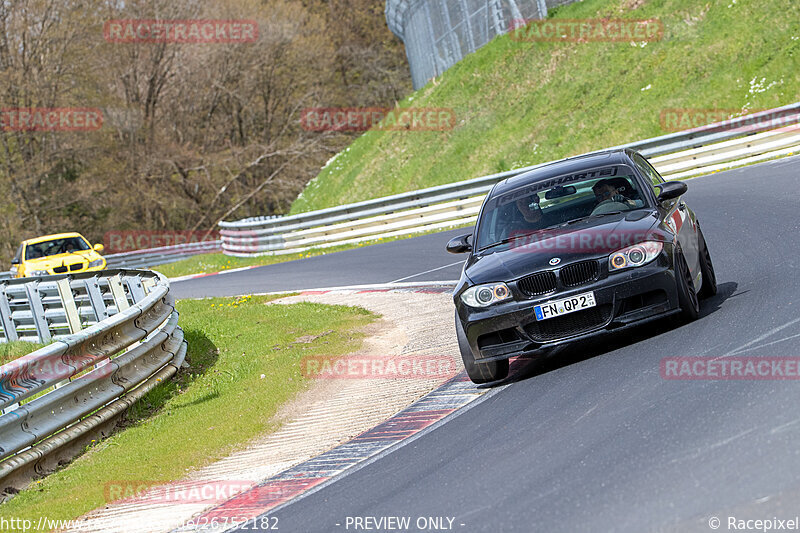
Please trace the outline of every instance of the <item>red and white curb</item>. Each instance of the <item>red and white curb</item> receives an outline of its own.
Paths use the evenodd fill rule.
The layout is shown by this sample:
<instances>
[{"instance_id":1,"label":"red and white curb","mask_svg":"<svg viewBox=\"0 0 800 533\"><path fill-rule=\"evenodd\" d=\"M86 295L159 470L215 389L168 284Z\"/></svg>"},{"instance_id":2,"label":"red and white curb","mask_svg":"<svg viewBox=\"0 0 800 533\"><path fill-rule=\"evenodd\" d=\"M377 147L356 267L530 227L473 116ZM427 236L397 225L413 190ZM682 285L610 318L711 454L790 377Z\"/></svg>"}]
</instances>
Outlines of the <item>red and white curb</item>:
<instances>
[{"instance_id":1,"label":"red and white curb","mask_svg":"<svg viewBox=\"0 0 800 533\"><path fill-rule=\"evenodd\" d=\"M310 295L333 294L355 294L378 293L388 292L397 293L409 292L434 294L447 293L451 293L457 281L443 281L441 282L392 283L356 286L334 287L302 290L298 292L298 296ZM285 294L284 292L268 293L269 294ZM290 294L298 291L291 291Z\"/></svg>"},{"instance_id":2,"label":"red and white curb","mask_svg":"<svg viewBox=\"0 0 800 533\"><path fill-rule=\"evenodd\" d=\"M174 532L198 531L220 533L253 524L253 520L319 490L325 486L412 441L464 411L465 407L483 398L487 398L501 391L507 384L492 388L475 386L463 372L415 403L384 422L354 438L350 441L312 459L308 460L264 481L215 508L196 516ZM512 374L524 364L524 360L514 359L511 363Z\"/></svg>"}]
</instances>

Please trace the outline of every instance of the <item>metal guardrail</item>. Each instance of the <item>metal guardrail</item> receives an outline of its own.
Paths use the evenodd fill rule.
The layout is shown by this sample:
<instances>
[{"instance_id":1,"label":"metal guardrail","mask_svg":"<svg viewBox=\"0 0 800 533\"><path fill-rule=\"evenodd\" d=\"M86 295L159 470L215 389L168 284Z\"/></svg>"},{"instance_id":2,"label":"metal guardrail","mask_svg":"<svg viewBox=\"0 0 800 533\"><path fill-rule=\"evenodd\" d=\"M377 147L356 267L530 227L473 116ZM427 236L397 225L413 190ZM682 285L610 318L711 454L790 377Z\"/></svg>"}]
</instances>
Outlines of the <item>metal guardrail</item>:
<instances>
[{"instance_id":1,"label":"metal guardrail","mask_svg":"<svg viewBox=\"0 0 800 533\"><path fill-rule=\"evenodd\" d=\"M143 268L175 262L198 254L213 253L221 251L221 240L187 243L155 248L136 250L128 252L104 255L108 268Z\"/></svg>"},{"instance_id":2,"label":"metal guardrail","mask_svg":"<svg viewBox=\"0 0 800 533\"><path fill-rule=\"evenodd\" d=\"M0 367L0 479L6 478L22 467L37 462L113 418L159 382L172 376L183 363L186 347L167 279L154 271L112 270L100 272L18 279L0 283L0 323L3 333L0 342L20 340L50 344Z\"/></svg>"},{"instance_id":3,"label":"metal guardrail","mask_svg":"<svg viewBox=\"0 0 800 533\"><path fill-rule=\"evenodd\" d=\"M246 256L300 252L312 248L321 248L445 228L474 222L484 195L498 182L550 163L536 165L468 180L351 204L283 217L258 217L220 223L223 253L233 256ZM787 153L800 144L800 102L789 105L689 130L614 147L609 149L632 148L647 156L667 179L680 179L730 167L742 162L751 162Z\"/></svg>"}]
</instances>

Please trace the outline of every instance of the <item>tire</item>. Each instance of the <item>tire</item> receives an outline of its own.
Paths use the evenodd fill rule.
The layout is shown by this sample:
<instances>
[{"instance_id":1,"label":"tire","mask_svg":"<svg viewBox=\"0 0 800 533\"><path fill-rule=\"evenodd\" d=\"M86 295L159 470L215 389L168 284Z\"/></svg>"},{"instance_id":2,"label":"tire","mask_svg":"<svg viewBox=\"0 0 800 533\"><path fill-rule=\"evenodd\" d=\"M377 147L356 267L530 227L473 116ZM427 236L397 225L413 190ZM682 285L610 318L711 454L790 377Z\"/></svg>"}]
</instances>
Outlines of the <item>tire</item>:
<instances>
[{"instance_id":1,"label":"tire","mask_svg":"<svg viewBox=\"0 0 800 533\"><path fill-rule=\"evenodd\" d=\"M705 239L701 231L698 227L700 250L700 263L702 275L702 285L698 293L699 297L702 299L708 298L717 294L717 288L716 277L714 269Z\"/></svg>"},{"instance_id":2,"label":"tire","mask_svg":"<svg viewBox=\"0 0 800 533\"><path fill-rule=\"evenodd\" d=\"M696 320L699 316L699 298L693 287L690 270L681 249L677 248L675 255L675 268L679 306L681 310L678 316L681 322L687 323Z\"/></svg>"},{"instance_id":3,"label":"tire","mask_svg":"<svg viewBox=\"0 0 800 533\"><path fill-rule=\"evenodd\" d=\"M496 381L507 377L509 372L509 363L508 359L483 363L477 363L468 342L457 312L455 313L455 322L458 344L462 359L468 376L473 383L480 384Z\"/></svg>"}]
</instances>

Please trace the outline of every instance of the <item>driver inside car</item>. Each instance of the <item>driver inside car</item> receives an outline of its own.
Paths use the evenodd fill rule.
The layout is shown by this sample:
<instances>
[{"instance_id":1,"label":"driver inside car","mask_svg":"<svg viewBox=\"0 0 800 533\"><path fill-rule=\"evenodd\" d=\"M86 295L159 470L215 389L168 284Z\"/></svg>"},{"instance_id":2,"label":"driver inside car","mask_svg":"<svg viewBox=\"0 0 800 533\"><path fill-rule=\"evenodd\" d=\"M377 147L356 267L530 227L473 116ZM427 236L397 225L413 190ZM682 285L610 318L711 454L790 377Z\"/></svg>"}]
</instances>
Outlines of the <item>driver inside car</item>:
<instances>
[{"instance_id":1,"label":"driver inside car","mask_svg":"<svg viewBox=\"0 0 800 533\"><path fill-rule=\"evenodd\" d=\"M516 206L526 223L525 226L531 226L519 229L538 229L542 216L542 212L539 204L540 200L539 195L535 193L531 196L520 198L516 200Z\"/></svg>"},{"instance_id":2,"label":"driver inside car","mask_svg":"<svg viewBox=\"0 0 800 533\"><path fill-rule=\"evenodd\" d=\"M623 211L635 208L637 207L637 203L621 194L617 187L605 180L600 180L592 187L597 203L591 214L594 215L607 213L615 211Z\"/></svg>"},{"instance_id":3,"label":"driver inside car","mask_svg":"<svg viewBox=\"0 0 800 533\"><path fill-rule=\"evenodd\" d=\"M504 207L506 214L503 221L498 224L498 231L497 239L502 239L513 238L517 236L522 237L532 231L540 229L543 216L542 210L539 205L540 199L537 193L519 198L515 202Z\"/></svg>"}]
</instances>

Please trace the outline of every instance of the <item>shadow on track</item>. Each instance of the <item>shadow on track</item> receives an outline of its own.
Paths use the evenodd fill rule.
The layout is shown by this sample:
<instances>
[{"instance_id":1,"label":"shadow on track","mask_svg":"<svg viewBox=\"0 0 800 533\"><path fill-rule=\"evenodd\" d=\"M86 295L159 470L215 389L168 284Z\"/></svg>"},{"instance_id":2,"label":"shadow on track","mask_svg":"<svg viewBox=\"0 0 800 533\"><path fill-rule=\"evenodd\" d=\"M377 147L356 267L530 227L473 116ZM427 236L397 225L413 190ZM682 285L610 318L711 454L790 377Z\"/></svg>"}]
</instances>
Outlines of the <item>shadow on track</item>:
<instances>
[{"instance_id":1,"label":"shadow on track","mask_svg":"<svg viewBox=\"0 0 800 533\"><path fill-rule=\"evenodd\" d=\"M525 380L601 355L645 341L653 339L683 325L668 318L617 332L612 331L592 338L553 348L547 351L524 356L512 361L509 375L506 379L485 385L491 387ZM730 298L738 296L745 293L735 294L739 284L735 282L727 282L718 285L718 294L701 302L701 311L700 320L719 310L723 302Z\"/></svg>"}]
</instances>

